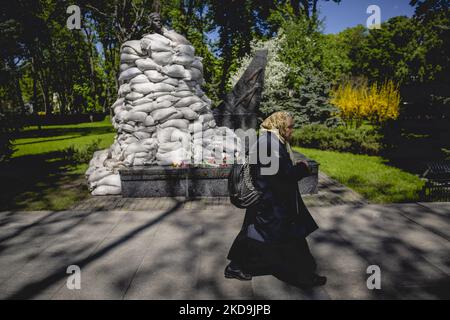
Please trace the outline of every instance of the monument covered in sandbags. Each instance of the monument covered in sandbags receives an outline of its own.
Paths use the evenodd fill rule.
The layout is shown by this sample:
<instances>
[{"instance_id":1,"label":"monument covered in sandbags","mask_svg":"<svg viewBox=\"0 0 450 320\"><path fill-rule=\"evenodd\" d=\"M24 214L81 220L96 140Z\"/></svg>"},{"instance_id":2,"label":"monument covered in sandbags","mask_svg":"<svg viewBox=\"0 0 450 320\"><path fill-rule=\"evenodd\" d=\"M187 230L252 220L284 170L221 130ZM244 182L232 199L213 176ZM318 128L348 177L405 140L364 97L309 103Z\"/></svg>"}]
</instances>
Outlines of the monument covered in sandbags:
<instances>
[{"instance_id":1,"label":"monument covered in sandbags","mask_svg":"<svg viewBox=\"0 0 450 320\"><path fill-rule=\"evenodd\" d=\"M112 106L114 112L112 123L117 132L113 143L109 149L96 152L86 173L89 187L93 195L122 194L119 169L128 167L149 166L171 166L200 165L218 166L225 162L229 164L240 157L240 140L230 128L217 126L211 111L211 100L206 96L201 87L204 82L202 58L195 55L195 49L185 37L172 30L168 30L162 26L159 14L154 13L150 15L154 32L143 36L140 40L133 40L123 43L120 52L120 68L118 98Z\"/></svg>"}]
</instances>

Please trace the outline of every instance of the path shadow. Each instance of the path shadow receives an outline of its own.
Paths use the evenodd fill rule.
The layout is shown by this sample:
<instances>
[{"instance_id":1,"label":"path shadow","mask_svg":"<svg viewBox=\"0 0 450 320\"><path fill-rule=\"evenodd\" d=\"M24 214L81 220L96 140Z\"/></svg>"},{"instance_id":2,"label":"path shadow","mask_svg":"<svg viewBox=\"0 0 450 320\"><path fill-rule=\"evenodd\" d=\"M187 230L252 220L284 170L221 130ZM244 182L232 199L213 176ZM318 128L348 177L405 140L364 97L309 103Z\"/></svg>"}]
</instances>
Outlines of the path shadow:
<instances>
[{"instance_id":1,"label":"path shadow","mask_svg":"<svg viewBox=\"0 0 450 320\"><path fill-rule=\"evenodd\" d=\"M87 186L85 185L83 176L72 172L76 165L72 160L67 157L65 151L55 151L37 155L17 157L12 159L7 163L0 164L0 181L2 192L0 192L0 211L7 210L23 210L30 207L34 208L38 202L37 209L44 210L57 210L62 208L54 201L59 200L63 197L72 197L74 202L84 199L88 194Z\"/></svg>"},{"instance_id":2,"label":"path shadow","mask_svg":"<svg viewBox=\"0 0 450 320\"><path fill-rule=\"evenodd\" d=\"M182 207L183 202L179 201L172 207L156 217L144 222L139 226L133 229L110 243L104 247L86 257L74 261L71 264L79 266L82 269L105 256L109 253L119 248L149 229L154 227L178 211ZM10 295L5 298L14 300L19 299L31 299L51 286L56 284L67 277L66 270L68 266L64 265L51 272L50 274L40 279L33 279ZM57 234L64 235L82 222L78 221L76 223L65 227L57 232ZM93 248L85 247L77 250L82 252ZM70 252L75 256L76 252Z\"/></svg>"}]
</instances>

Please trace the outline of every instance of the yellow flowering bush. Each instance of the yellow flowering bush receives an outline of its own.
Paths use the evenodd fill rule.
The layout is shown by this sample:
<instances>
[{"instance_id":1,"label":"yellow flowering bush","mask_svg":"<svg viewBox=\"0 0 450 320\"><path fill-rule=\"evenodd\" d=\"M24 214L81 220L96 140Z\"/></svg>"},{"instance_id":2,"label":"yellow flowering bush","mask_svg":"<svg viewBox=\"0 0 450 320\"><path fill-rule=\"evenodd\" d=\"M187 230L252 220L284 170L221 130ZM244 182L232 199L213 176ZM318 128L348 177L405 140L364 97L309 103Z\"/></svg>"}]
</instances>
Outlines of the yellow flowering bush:
<instances>
[{"instance_id":1,"label":"yellow flowering bush","mask_svg":"<svg viewBox=\"0 0 450 320\"><path fill-rule=\"evenodd\" d=\"M365 119L375 125L379 125L384 122L390 119L396 119L399 115L400 95L398 87L392 80L387 81L382 84L374 83L369 86L367 80L357 83L347 80L331 91L331 103L336 106L339 110L340 117L348 124L355 124L358 128Z\"/></svg>"}]
</instances>

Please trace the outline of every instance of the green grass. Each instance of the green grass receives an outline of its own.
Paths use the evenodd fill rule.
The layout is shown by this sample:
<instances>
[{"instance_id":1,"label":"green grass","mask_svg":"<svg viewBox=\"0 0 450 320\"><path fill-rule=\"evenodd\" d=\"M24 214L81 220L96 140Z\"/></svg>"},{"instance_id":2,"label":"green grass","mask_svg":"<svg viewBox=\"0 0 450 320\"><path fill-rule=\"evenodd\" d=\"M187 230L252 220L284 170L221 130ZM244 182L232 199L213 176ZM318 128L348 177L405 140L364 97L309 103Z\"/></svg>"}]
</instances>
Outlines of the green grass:
<instances>
[{"instance_id":1,"label":"green grass","mask_svg":"<svg viewBox=\"0 0 450 320\"><path fill-rule=\"evenodd\" d=\"M356 191L365 197L371 202L376 203L386 203L409 202L418 201L419 197L419 192L422 188L424 183L421 179L414 175L394 167L389 166L383 158L376 156L359 155L329 151L295 147L294 149L315 160L320 163L320 170L332 178L349 187Z\"/></svg>"},{"instance_id":2,"label":"green grass","mask_svg":"<svg viewBox=\"0 0 450 320\"><path fill-rule=\"evenodd\" d=\"M115 133L108 117L104 121L71 125L45 126L40 130L36 127L27 127L20 133L13 142L15 151L10 162L0 166L0 176L3 191L0 195L0 210L61 210L66 209L89 195L83 174L87 169L89 163L78 163L69 157L66 151L72 147L76 150L86 149L96 141L100 142L97 149L104 149L109 147L113 141Z\"/></svg>"},{"instance_id":3,"label":"green grass","mask_svg":"<svg viewBox=\"0 0 450 320\"><path fill-rule=\"evenodd\" d=\"M104 121L100 122L86 123L70 125L50 126L44 126L41 131L34 127L27 127L13 142L15 150L13 158L22 156L43 154L66 149L71 146L78 148L82 148L91 143L97 139L101 140L100 148L107 148L113 142L114 131L108 116Z\"/></svg>"}]
</instances>

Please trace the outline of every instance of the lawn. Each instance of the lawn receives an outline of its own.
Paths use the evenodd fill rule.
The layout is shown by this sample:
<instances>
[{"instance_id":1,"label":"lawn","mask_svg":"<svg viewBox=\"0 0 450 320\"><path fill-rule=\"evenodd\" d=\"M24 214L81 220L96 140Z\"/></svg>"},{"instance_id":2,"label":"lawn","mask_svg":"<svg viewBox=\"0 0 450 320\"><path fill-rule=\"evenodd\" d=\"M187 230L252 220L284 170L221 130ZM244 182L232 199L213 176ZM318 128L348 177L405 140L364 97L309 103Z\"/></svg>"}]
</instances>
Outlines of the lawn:
<instances>
[{"instance_id":1,"label":"lawn","mask_svg":"<svg viewBox=\"0 0 450 320\"><path fill-rule=\"evenodd\" d=\"M0 165L0 177L2 185L2 191L0 195L0 210L63 210L84 199L89 195L84 177L84 173L88 166L88 159L81 161L75 161L68 150L86 150L97 140L99 149L106 149L112 144L115 133L108 118L101 122L85 123L72 125L54 126L45 126L40 130L36 127L25 128L14 140L15 153L9 163ZM295 148L299 151L320 163L320 169L328 175L360 193L372 202L377 203L405 202L418 200L418 195L423 183L418 177L386 164L385 160L380 157L359 155L303 148Z\"/></svg>"},{"instance_id":2,"label":"lawn","mask_svg":"<svg viewBox=\"0 0 450 320\"><path fill-rule=\"evenodd\" d=\"M73 159L73 152L82 152L97 142L99 149L104 149L109 147L113 141L115 133L108 116L103 122L98 122L56 126L45 126L40 130L36 127L27 127L20 133L13 142L15 151L9 163L0 165L0 177L2 185L2 191L0 195L0 210L59 210L66 209L89 195L84 178L84 173L88 166L88 160L81 163Z\"/></svg>"},{"instance_id":3,"label":"lawn","mask_svg":"<svg viewBox=\"0 0 450 320\"><path fill-rule=\"evenodd\" d=\"M357 155L353 154L296 147L294 149L304 154L320 163L320 170L332 178L349 187L356 191L365 197L371 202L376 203L389 203L418 201L419 197L419 192L422 188L424 183L419 177L386 164L387 160L377 156Z\"/></svg>"}]
</instances>

